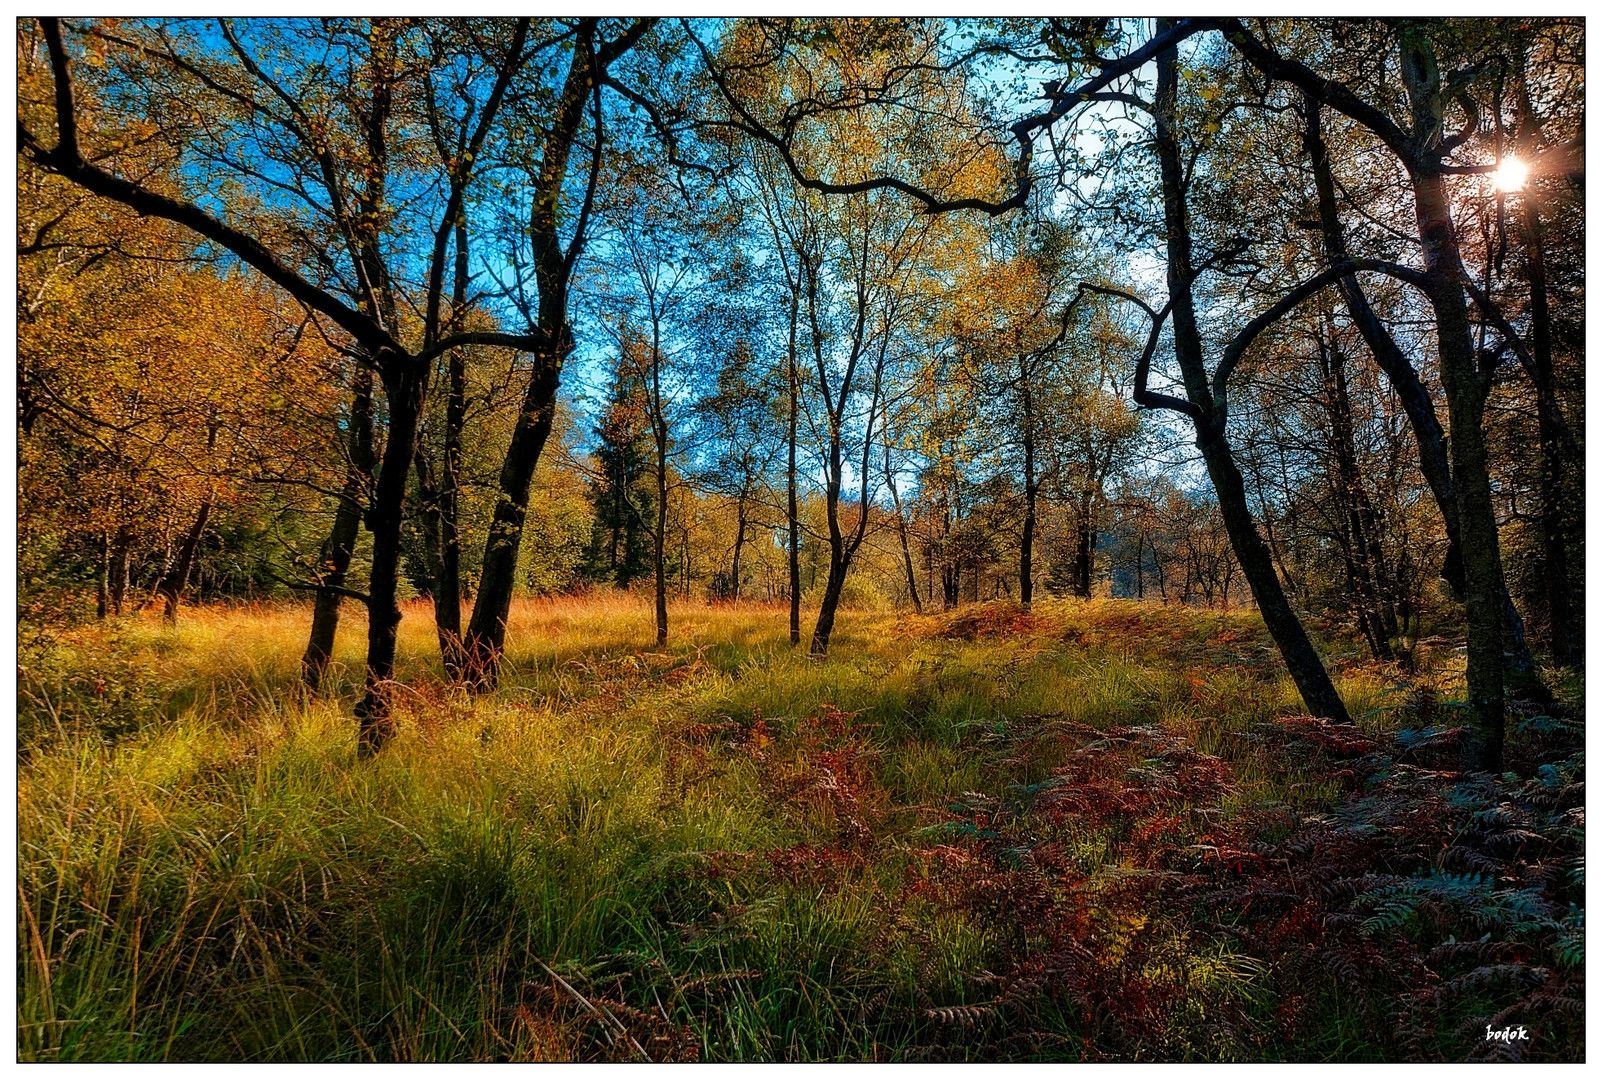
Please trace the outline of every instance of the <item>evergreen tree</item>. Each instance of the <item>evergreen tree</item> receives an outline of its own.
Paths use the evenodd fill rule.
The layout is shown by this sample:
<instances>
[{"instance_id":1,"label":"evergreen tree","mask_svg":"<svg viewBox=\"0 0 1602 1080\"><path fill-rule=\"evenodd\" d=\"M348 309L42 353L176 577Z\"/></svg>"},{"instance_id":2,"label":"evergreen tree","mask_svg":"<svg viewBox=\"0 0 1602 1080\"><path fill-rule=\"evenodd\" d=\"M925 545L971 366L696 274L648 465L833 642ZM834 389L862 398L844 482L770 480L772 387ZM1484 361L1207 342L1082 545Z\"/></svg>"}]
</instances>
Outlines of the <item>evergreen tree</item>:
<instances>
[{"instance_id":1,"label":"evergreen tree","mask_svg":"<svg viewBox=\"0 0 1602 1080\"><path fill-rule=\"evenodd\" d=\"M627 361L628 345L608 392L606 408L594 431L597 441L594 457L596 475L590 486L595 513L592 540L584 563L589 577L627 588L635 578L651 572L651 537L645 521L655 508L649 475L650 434L644 383L639 366Z\"/></svg>"}]
</instances>

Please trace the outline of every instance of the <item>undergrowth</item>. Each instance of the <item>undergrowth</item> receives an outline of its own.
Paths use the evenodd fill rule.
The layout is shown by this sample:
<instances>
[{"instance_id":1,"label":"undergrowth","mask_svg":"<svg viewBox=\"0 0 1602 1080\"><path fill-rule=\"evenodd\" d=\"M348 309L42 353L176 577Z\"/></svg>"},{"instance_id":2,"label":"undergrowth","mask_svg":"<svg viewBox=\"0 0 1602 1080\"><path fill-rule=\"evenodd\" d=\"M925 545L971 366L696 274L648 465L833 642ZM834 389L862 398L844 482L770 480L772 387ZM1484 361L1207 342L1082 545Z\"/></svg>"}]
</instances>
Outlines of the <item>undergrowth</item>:
<instances>
[{"instance_id":1,"label":"undergrowth","mask_svg":"<svg viewBox=\"0 0 1602 1080\"><path fill-rule=\"evenodd\" d=\"M175 631L138 618L56 635L23 629L19 663L19 1056L32 1060L1430 1060L1583 1058L1583 759L1578 686L1557 681L1562 703L1512 722L1506 775L1462 772L1452 704L1462 685L1449 648L1408 670L1347 662L1335 667L1356 726L1305 718L1256 617L1105 601L983 606L927 618L850 613L823 663L790 648L778 608L677 608L671 646L652 649L650 611L624 598L518 604L503 688L477 701L440 682L423 607L403 623L401 734L377 759L358 761L349 713L364 626L347 623L324 696L308 698L295 683L304 608L199 610ZM1525 1041L1486 1040L1485 1029L1526 1027Z\"/></svg>"}]
</instances>

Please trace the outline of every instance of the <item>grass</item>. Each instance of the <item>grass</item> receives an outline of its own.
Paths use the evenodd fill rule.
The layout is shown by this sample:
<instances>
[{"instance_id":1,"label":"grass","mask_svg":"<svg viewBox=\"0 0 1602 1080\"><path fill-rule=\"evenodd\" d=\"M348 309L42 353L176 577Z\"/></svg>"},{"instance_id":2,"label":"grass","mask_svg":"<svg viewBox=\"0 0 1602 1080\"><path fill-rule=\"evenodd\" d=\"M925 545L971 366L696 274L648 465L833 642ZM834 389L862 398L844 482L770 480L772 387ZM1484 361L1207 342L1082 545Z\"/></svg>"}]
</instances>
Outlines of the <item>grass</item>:
<instances>
[{"instance_id":1,"label":"grass","mask_svg":"<svg viewBox=\"0 0 1602 1080\"><path fill-rule=\"evenodd\" d=\"M518 602L502 689L476 701L442 683L427 608L412 606L401 626L399 736L373 761L358 761L350 712L366 628L347 616L323 695L307 698L296 680L307 610L272 606L190 610L176 631L144 618L23 639L19 747L19 1056L32 1060L833 1060L1151 1057L1190 1059L1456 1057L1469 1045L1445 1032L1410 1048L1371 1021L1396 1012L1396 988L1377 985L1361 1004L1333 982L1303 985L1290 1023L1286 974L1154 887L1221 820L1247 820L1276 842L1349 796L1337 767L1312 769L1261 733L1300 708L1256 617L1105 601L1039 603L1031 616L996 604L931 618L847 612L822 663L789 646L783 608L678 606L668 648L654 649L650 609L625 596ZM1364 732L1378 737L1413 722L1420 684L1451 691L1449 666L1420 675L1346 662L1336 680Z\"/></svg>"}]
</instances>

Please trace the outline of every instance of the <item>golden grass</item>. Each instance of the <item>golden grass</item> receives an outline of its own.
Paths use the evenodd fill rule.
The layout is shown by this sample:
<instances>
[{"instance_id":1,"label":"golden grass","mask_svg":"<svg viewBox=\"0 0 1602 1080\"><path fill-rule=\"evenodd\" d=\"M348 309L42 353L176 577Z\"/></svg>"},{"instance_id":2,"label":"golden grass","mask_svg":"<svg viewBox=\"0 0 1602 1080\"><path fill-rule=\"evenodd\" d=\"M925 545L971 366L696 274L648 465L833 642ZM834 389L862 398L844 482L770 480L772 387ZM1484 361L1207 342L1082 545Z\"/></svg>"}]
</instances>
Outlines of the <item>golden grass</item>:
<instances>
[{"instance_id":1,"label":"golden grass","mask_svg":"<svg viewBox=\"0 0 1602 1080\"><path fill-rule=\"evenodd\" d=\"M847 611L825 662L789 645L785 606L673 604L669 646L656 650L651 608L637 596L600 594L514 603L503 686L477 701L442 683L428 604L407 604L399 638L399 736L372 762L357 760L349 702L359 686L366 625L347 608L325 693L309 698L296 681L308 613L302 604L187 609L175 630L148 616L74 631L24 657L19 805L19 1052L28 1059L543 1059L618 1053L544 972L545 965L598 994L651 984L659 1051L681 1036L706 1058L854 1058L914 1036L889 1002L913 994L941 1006L962 1004L995 942L985 926L930 910L908 923L896 907L914 838L965 791L998 794L1046 775L1062 751L1044 743L1018 761L987 749L1013 725L1047 714L1090 725L1158 724L1231 761L1248 797L1314 802L1332 793L1294 780L1240 737L1257 721L1298 707L1254 615L1156 609L1122 601L1046 601L1026 621L1002 605L928 617ZM852 828L872 855L834 892L751 870L776 849L835 844ZM1395 680L1374 667L1352 666L1341 689L1381 725ZM857 771L847 801L826 765L844 746ZM843 734L826 731L831 706L850 716Z\"/></svg>"}]
</instances>

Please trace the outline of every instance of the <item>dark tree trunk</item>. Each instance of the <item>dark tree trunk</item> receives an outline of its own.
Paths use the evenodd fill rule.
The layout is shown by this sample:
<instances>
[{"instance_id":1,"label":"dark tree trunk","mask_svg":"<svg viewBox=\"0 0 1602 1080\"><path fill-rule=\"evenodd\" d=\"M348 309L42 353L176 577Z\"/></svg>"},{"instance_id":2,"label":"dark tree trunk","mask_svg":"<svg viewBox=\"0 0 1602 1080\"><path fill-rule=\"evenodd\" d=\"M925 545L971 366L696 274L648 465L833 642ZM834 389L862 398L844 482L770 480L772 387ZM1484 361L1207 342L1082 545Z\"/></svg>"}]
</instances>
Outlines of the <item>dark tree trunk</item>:
<instances>
[{"instance_id":1,"label":"dark tree trunk","mask_svg":"<svg viewBox=\"0 0 1602 1080\"><path fill-rule=\"evenodd\" d=\"M1482 766L1493 771L1501 768L1504 733L1504 630L1506 593L1484 433L1484 412L1492 372L1482 371L1473 345L1462 281L1463 269L1445 179L1437 165L1418 158L1408 162L1427 278L1426 291L1435 315L1441 373L1452 429L1450 444L1451 471L1458 507L1461 552L1465 578L1464 603L1468 620L1468 687L1470 711L1483 743ZM1432 47L1421 29L1407 26L1398 31L1403 76L1412 106L1415 139L1420 146L1439 146L1443 112L1441 82Z\"/></svg>"},{"instance_id":2,"label":"dark tree trunk","mask_svg":"<svg viewBox=\"0 0 1602 1080\"><path fill-rule=\"evenodd\" d=\"M1515 635L1518 625L1505 585L1490 485L1483 422L1491 372L1481 370L1474 346L1465 304L1462 263L1441 163L1444 134L1444 100L1440 74L1425 29L1408 23L1397 27L1402 76L1411 109L1412 130L1404 136L1393 130L1379 130L1408 169L1414 192L1416 220L1424 257L1426 293L1435 315L1441 374L1452 428L1449 456L1464 583L1462 597L1468 618L1468 681L1470 711L1482 743L1482 766L1500 769L1504 736L1504 643L1513 645L1515 667L1523 666ZM1311 72L1283 62L1238 30L1231 36L1258 65L1277 75L1282 69L1310 96L1328 93L1328 85Z\"/></svg>"},{"instance_id":3,"label":"dark tree trunk","mask_svg":"<svg viewBox=\"0 0 1602 1080\"><path fill-rule=\"evenodd\" d=\"M1076 516L1075 547L1074 595L1087 600L1091 597L1096 537L1090 498L1081 501Z\"/></svg>"},{"instance_id":4,"label":"dark tree trunk","mask_svg":"<svg viewBox=\"0 0 1602 1080\"><path fill-rule=\"evenodd\" d=\"M302 661L302 678L312 690L318 689L334 645L338 624L342 594L346 579L363 516L362 496L370 480L374 463L372 428L373 398L373 376L370 370L363 368L357 370L349 423L347 449L348 457L347 473L330 531L320 550L316 578L318 583L329 587L316 592L308 643Z\"/></svg>"},{"instance_id":5,"label":"dark tree trunk","mask_svg":"<svg viewBox=\"0 0 1602 1080\"><path fill-rule=\"evenodd\" d=\"M111 542L108 532L102 531L100 538L97 580L97 619L105 620L110 612Z\"/></svg>"},{"instance_id":6,"label":"dark tree trunk","mask_svg":"<svg viewBox=\"0 0 1602 1080\"><path fill-rule=\"evenodd\" d=\"M1537 392L1538 427L1541 455L1539 491L1549 645L1554 662L1571 667L1581 662L1583 649L1575 624L1568 563L1567 524L1562 507L1567 462L1560 442L1553 369L1551 320L1546 281L1544 235L1536 192L1527 189L1522 196L1521 224L1526 254L1526 275L1530 290L1530 341Z\"/></svg>"},{"instance_id":7,"label":"dark tree trunk","mask_svg":"<svg viewBox=\"0 0 1602 1080\"><path fill-rule=\"evenodd\" d=\"M156 591L163 599L163 620L170 625L175 625L182 594L187 584L197 552L213 507L211 501L207 500L201 503L194 522L185 537L171 566L158 583Z\"/></svg>"},{"instance_id":8,"label":"dark tree trunk","mask_svg":"<svg viewBox=\"0 0 1602 1080\"><path fill-rule=\"evenodd\" d=\"M652 22L638 19L631 28L596 52L593 48L597 19L581 20L572 58L542 146L536 196L529 217L531 259L538 290L538 336L546 344L534 354L535 365L500 473L498 495L486 544L478 591L461 649L466 683L477 691L493 690L498 680L532 477L552 427L563 362L574 346L567 312L570 275L587 239L588 201L575 220L576 232L563 248L561 201L570 158L584 114L606 66L633 46ZM589 185L592 193L601 163L603 133L596 130Z\"/></svg>"},{"instance_id":9,"label":"dark tree trunk","mask_svg":"<svg viewBox=\"0 0 1602 1080\"><path fill-rule=\"evenodd\" d=\"M538 370L526 393L499 478L499 491L486 546L478 591L464 641L465 675L470 686L482 691L492 690L497 682L529 493L534 471L553 424L561 364L561 356L539 357Z\"/></svg>"},{"instance_id":10,"label":"dark tree trunk","mask_svg":"<svg viewBox=\"0 0 1602 1080\"><path fill-rule=\"evenodd\" d=\"M1037 520L1038 487L1035 464L1035 440L1033 398L1028 369L1020 357L1020 397L1022 428L1022 444L1024 455L1024 514L1020 539L1019 568L1020 602L1024 610L1031 610L1033 595L1033 551Z\"/></svg>"},{"instance_id":11,"label":"dark tree trunk","mask_svg":"<svg viewBox=\"0 0 1602 1080\"><path fill-rule=\"evenodd\" d=\"M789 637L792 645L798 645L801 639L801 581L799 556L800 540L797 481L797 455L799 392L799 381L797 343L797 326L799 319L799 292L793 291L789 335L789 371L787 433L787 464L786 469L787 493L789 592Z\"/></svg>"},{"instance_id":12,"label":"dark tree trunk","mask_svg":"<svg viewBox=\"0 0 1602 1080\"><path fill-rule=\"evenodd\" d=\"M665 533L667 521L667 485L665 439L659 434L657 443L656 476L656 487L657 501L653 550L656 633L655 642L658 647L665 646L668 638L667 575L665 560ZM683 571L688 574L687 560Z\"/></svg>"},{"instance_id":13,"label":"dark tree trunk","mask_svg":"<svg viewBox=\"0 0 1602 1080\"><path fill-rule=\"evenodd\" d=\"M1504 602L1506 595L1484 433L1484 410L1491 379L1477 364L1459 276L1461 267L1444 179L1438 174L1414 176L1416 208L1429 280L1429 297L1436 316L1442 377L1452 424L1450 447L1453 481L1457 497L1461 547L1465 577L1464 604L1468 619L1468 684L1470 709L1483 742L1483 766L1492 770L1500 769L1504 736Z\"/></svg>"},{"instance_id":14,"label":"dark tree trunk","mask_svg":"<svg viewBox=\"0 0 1602 1080\"><path fill-rule=\"evenodd\" d=\"M1169 48L1157 59L1156 138L1164 202L1168 252L1167 279L1173 318L1174 351L1182 370L1187 397L1197 412L1192 419L1232 546L1261 614L1309 711L1343 723L1350 719L1318 655L1289 604L1268 551L1258 533L1250 511L1243 480L1215 413L1192 296L1193 278L1190 235L1185 197L1185 173L1175 127L1178 74L1177 49Z\"/></svg>"},{"instance_id":15,"label":"dark tree trunk","mask_svg":"<svg viewBox=\"0 0 1602 1080\"><path fill-rule=\"evenodd\" d=\"M732 557L730 599L737 605L741 597L741 559L747 526L746 497L742 494L738 500L737 511L737 528Z\"/></svg>"},{"instance_id":16,"label":"dark tree trunk","mask_svg":"<svg viewBox=\"0 0 1602 1080\"><path fill-rule=\"evenodd\" d=\"M405 362L387 367L384 382L390 412L387 439L367 521L373 536L372 570L368 592L369 625L364 698L356 705L361 751L369 754L382 747L392 733L391 695L398 630L401 619L398 598L401 538L406 492L416 446L418 427L427 386L427 371L420 365Z\"/></svg>"},{"instance_id":17,"label":"dark tree trunk","mask_svg":"<svg viewBox=\"0 0 1602 1080\"><path fill-rule=\"evenodd\" d=\"M838 605L848 570L850 556L839 518L839 506L842 482L842 468L838 430L831 432L831 455L829 479L826 494L826 512L829 531L830 555L829 572L810 648L810 654L816 658L827 654Z\"/></svg>"},{"instance_id":18,"label":"dark tree trunk","mask_svg":"<svg viewBox=\"0 0 1602 1080\"><path fill-rule=\"evenodd\" d=\"M810 655L816 658L826 657L848 569L848 563L840 556L832 553L828 576L810 648Z\"/></svg>"}]
</instances>

